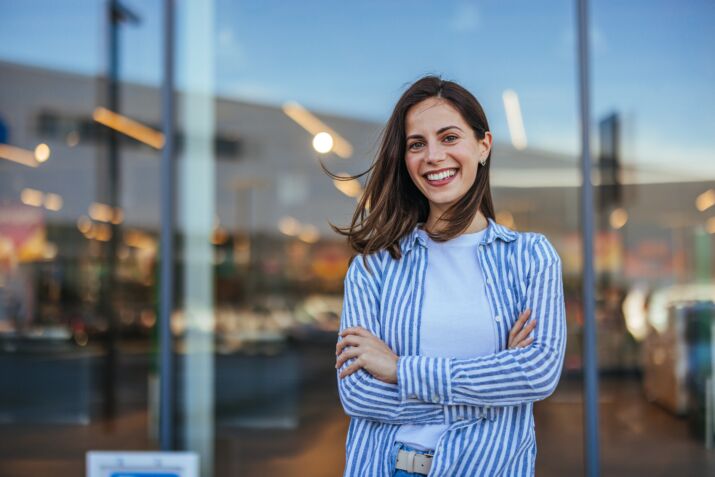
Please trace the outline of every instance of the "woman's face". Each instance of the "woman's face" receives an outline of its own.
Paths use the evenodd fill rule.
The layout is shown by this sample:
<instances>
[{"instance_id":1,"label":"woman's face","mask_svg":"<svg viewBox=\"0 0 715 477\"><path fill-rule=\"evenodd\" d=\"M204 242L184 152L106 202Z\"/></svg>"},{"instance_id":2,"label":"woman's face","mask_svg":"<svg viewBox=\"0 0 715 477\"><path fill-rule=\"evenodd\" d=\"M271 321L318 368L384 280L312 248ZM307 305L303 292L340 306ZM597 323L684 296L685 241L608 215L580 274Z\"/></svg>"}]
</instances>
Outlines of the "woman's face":
<instances>
[{"instance_id":1,"label":"woman's face","mask_svg":"<svg viewBox=\"0 0 715 477\"><path fill-rule=\"evenodd\" d=\"M441 214L466 193L476 180L478 163L488 156L492 140L491 133L486 132L484 139L478 141L473 130L465 121L459 112L445 99L433 97L420 102L409 109L406 116L406 148L405 159L408 172L413 182L428 200L430 207L430 214Z\"/></svg>"}]
</instances>

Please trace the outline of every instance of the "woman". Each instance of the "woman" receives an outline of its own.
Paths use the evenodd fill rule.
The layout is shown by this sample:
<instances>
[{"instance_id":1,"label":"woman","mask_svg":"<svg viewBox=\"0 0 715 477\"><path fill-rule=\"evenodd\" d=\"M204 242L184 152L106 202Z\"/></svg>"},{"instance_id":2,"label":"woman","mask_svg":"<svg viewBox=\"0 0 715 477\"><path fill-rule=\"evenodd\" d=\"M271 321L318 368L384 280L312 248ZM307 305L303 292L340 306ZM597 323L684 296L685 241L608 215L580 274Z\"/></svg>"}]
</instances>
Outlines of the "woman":
<instances>
[{"instance_id":1,"label":"woman","mask_svg":"<svg viewBox=\"0 0 715 477\"><path fill-rule=\"evenodd\" d=\"M381 145L363 195L349 227L333 229L345 235L358 256L351 261L346 277L340 336L336 348L339 396L351 420L346 443L346 476L533 476L537 443L534 435L533 402L548 397L558 384L565 350L565 320L560 258L542 234L516 232L495 223L489 180L492 138L483 109L475 97L458 84L430 76L418 80L400 97L382 135Z\"/></svg>"}]
</instances>

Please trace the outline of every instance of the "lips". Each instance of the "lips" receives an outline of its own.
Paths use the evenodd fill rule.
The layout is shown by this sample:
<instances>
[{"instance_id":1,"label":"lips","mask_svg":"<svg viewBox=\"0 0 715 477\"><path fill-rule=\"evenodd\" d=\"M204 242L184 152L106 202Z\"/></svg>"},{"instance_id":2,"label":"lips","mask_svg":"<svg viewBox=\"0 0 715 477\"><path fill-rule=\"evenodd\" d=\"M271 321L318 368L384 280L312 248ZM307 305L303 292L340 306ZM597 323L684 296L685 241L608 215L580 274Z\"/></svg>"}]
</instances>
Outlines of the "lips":
<instances>
[{"instance_id":1,"label":"lips","mask_svg":"<svg viewBox=\"0 0 715 477\"><path fill-rule=\"evenodd\" d=\"M441 187L446 185L453 181L459 172L459 168L448 168L446 169L436 170L423 175L426 180L427 185L434 187Z\"/></svg>"},{"instance_id":2,"label":"lips","mask_svg":"<svg viewBox=\"0 0 715 477\"><path fill-rule=\"evenodd\" d=\"M459 168L444 168L439 170L430 171L424 174L423 173L423 177L431 181L439 180L450 177L454 176L458 172Z\"/></svg>"}]
</instances>

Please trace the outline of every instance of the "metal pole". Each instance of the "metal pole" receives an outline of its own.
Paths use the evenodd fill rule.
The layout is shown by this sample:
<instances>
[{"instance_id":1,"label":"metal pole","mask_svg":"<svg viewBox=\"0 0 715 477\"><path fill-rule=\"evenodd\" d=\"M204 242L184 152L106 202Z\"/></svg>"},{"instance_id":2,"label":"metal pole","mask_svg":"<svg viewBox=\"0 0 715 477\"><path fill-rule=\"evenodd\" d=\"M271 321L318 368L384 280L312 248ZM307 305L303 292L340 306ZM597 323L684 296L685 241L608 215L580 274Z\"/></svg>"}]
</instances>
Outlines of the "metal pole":
<instances>
[{"instance_id":1,"label":"metal pole","mask_svg":"<svg viewBox=\"0 0 715 477\"><path fill-rule=\"evenodd\" d=\"M100 278L99 307L100 313L107 321L107 331L105 365L103 376L103 414L105 419L110 420L116 417L117 350L119 333L117 315L113 302L116 281L115 276L117 255L118 225L110 223L112 237L103 249L103 258L106 269ZM108 34L107 51L108 59L105 98L107 107L114 112L120 112L119 89L119 38L120 18L118 14L118 0L109 0L107 4L107 18ZM98 199L114 208L119 206L118 193L120 189L118 134L115 130L107 129L107 155L102 157L97 179L99 188Z\"/></svg>"},{"instance_id":2,"label":"metal pole","mask_svg":"<svg viewBox=\"0 0 715 477\"><path fill-rule=\"evenodd\" d=\"M581 209L583 252L583 295L584 317L583 351L584 394L585 468L587 477L598 477L600 473L599 429L598 406L598 368L596 346L595 300L595 279L593 254L594 224L593 188L591 179L590 134L589 84L588 23L588 7L587 0L577 0L577 12L580 108L581 116L581 141L582 147L581 166L582 170Z\"/></svg>"},{"instance_id":3,"label":"metal pole","mask_svg":"<svg viewBox=\"0 0 715 477\"><path fill-rule=\"evenodd\" d=\"M164 0L163 16L164 26L163 65L164 77L162 87L162 129L165 141L162 153L160 181L161 191L161 244L160 275L160 432L160 450L167 451L174 449L174 402L175 398L173 350L173 341L171 333L170 323L173 306L173 293L174 275L173 270L174 195L175 179L174 168L174 60L174 0Z\"/></svg>"}]
</instances>

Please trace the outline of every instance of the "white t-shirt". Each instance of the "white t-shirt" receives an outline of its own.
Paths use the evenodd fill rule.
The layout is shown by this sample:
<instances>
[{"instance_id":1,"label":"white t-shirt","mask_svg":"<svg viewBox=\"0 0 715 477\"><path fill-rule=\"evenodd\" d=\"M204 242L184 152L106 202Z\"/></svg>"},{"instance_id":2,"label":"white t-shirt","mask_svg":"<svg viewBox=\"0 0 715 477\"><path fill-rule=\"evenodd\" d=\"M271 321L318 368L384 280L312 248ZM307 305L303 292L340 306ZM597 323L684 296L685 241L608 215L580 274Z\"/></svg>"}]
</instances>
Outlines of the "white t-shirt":
<instances>
[{"instance_id":1,"label":"white t-shirt","mask_svg":"<svg viewBox=\"0 0 715 477\"><path fill-rule=\"evenodd\" d=\"M497 332L486 293L483 275L477 256L478 248L486 229L475 233L463 234L444 243L432 241L421 227L418 231L427 242L427 264L420 330L420 354L425 356L467 358L492 354L497 351ZM442 433L449 427L445 424L401 425L395 439L417 449L434 450Z\"/></svg>"}]
</instances>

